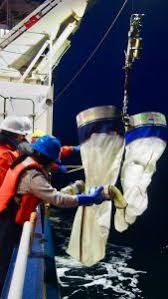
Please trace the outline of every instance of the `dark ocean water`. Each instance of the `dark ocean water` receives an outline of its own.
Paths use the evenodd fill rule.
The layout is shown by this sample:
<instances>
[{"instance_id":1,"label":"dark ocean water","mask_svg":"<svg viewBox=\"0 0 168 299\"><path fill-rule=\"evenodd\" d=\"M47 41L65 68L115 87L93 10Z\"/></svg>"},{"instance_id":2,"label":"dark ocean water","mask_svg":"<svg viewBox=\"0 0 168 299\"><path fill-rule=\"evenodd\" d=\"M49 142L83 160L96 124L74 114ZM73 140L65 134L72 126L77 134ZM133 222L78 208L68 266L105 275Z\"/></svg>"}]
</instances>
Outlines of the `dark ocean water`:
<instances>
[{"instance_id":1,"label":"dark ocean water","mask_svg":"<svg viewBox=\"0 0 168 299\"><path fill-rule=\"evenodd\" d=\"M67 246L70 234L74 213L65 211L56 210L53 215L52 222L53 229L56 248L56 258L57 272L61 296L62 299L83 299L106 298L135 299L143 298L144 299L168 299L168 254L165 249L163 253L162 253L146 248L146 250L139 250L133 246L126 245L120 241L120 245L116 244L117 239L110 236L107 246L107 253L105 259L91 267L85 267L67 255L65 251Z\"/></svg>"}]
</instances>

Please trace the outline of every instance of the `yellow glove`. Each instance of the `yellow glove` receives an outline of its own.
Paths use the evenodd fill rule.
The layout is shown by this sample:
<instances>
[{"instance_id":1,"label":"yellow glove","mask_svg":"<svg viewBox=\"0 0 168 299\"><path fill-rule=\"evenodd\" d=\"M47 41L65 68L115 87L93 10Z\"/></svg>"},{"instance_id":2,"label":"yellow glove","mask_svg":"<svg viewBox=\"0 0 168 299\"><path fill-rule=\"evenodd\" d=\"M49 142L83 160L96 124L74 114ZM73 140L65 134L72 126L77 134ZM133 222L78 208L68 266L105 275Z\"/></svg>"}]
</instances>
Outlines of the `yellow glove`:
<instances>
[{"instance_id":1,"label":"yellow glove","mask_svg":"<svg viewBox=\"0 0 168 299\"><path fill-rule=\"evenodd\" d=\"M127 205L127 203L119 189L115 186L110 185L106 187L108 187L108 190L109 198L114 200L114 204L116 208L116 210L114 216L114 225L115 229L119 232L122 232L128 229L128 224L125 220L125 209Z\"/></svg>"},{"instance_id":2,"label":"yellow glove","mask_svg":"<svg viewBox=\"0 0 168 299\"><path fill-rule=\"evenodd\" d=\"M127 205L127 203L123 196L121 192L117 187L112 185L107 185L109 186L104 187L104 191L105 195L109 197L109 199L110 199L114 200L114 204L116 208L122 209L126 207Z\"/></svg>"}]
</instances>

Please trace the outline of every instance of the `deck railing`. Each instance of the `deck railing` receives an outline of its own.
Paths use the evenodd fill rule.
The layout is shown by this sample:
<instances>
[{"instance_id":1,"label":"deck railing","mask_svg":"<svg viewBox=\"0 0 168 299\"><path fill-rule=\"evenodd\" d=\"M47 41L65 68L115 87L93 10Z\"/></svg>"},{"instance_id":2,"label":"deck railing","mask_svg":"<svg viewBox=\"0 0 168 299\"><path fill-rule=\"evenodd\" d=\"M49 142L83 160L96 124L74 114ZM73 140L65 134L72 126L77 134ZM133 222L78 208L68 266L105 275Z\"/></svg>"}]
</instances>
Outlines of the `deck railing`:
<instances>
[{"instance_id":1,"label":"deck railing","mask_svg":"<svg viewBox=\"0 0 168 299\"><path fill-rule=\"evenodd\" d=\"M11 260L9 268L4 287L2 292L1 299L48 299L60 299L59 291L57 281L54 257L53 242L51 233L51 229L48 217L44 217L44 212L38 206L37 213L31 215L30 220L24 224L23 230L19 246L19 249L15 248ZM45 273L49 273L49 277L45 277Z\"/></svg>"},{"instance_id":2,"label":"deck railing","mask_svg":"<svg viewBox=\"0 0 168 299\"><path fill-rule=\"evenodd\" d=\"M8 295L8 299L22 299L23 290L26 270L28 257L30 250L30 246L33 234L34 234L35 225L37 217L36 213L35 212L31 214L30 221L26 221L24 224L22 233L20 243L16 260L15 267L13 273L12 279Z\"/></svg>"}]
</instances>

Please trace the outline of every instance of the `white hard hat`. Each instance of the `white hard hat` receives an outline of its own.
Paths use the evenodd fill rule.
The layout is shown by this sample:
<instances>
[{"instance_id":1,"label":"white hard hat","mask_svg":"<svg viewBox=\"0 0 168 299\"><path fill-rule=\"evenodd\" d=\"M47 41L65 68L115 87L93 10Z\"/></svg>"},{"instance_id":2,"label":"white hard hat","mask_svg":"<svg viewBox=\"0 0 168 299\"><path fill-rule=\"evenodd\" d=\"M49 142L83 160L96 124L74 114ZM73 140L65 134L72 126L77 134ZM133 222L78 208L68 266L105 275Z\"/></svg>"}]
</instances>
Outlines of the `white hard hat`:
<instances>
[{"instance_id":1,"label":"white hard hat","mask_svg":"<svg viewBox=\"0 0 168 299\"><path fill-rule=\"evenodd\" d=\"M32 127L31 122L29 118L25 116L26 117L23 117L24 126L25 134L26 135L32 133Z\"/></svg>"},{"instance_id":2,"label":"white hard hat","mask_svg":"<svg viewBox=\"0 0 168 299\"><path fill-rule=\"evenodd\" d=\"M31 123L28 117L14 116L8 116L1 122L0 126L0 130L10 132L21 135L26 135L30 133L31 131Z\"/></svg>"}]
</instances>

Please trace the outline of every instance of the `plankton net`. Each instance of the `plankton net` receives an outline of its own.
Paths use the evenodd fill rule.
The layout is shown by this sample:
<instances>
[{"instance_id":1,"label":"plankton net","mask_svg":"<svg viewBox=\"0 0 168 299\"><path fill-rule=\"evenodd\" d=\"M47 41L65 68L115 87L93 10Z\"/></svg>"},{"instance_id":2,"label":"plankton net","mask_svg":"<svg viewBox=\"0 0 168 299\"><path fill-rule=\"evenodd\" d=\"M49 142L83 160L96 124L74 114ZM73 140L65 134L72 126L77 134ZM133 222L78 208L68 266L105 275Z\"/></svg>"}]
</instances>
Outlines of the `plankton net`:
<instances>
[{"instance_id":1,"label":"plankton net","mask_svg":"<svg viewBox=\"0 0 168 299\"><path fill-rule=\"evenodd\" d=\"M100 107L91 108L81 112L77 116L77 123L79 136L80 148L82 163L84 168L86 185L85 192L88 193L90 188L102 185L115 185L119 174L124 148L124 129L120 112L115 106L98 106ZM95 205L93 206L79 207L75 216L70 240L67 253L78 260L85 265L90 266L104 258L106 244L109 233L111 222L112 201L104 201L100 206ZM115 225L120 231L120 218L118 218L116 213L115 221ZM125 208L125 202L119 207L117 207L116 212L121 208Z\"/></svg>"}]
</instances>

